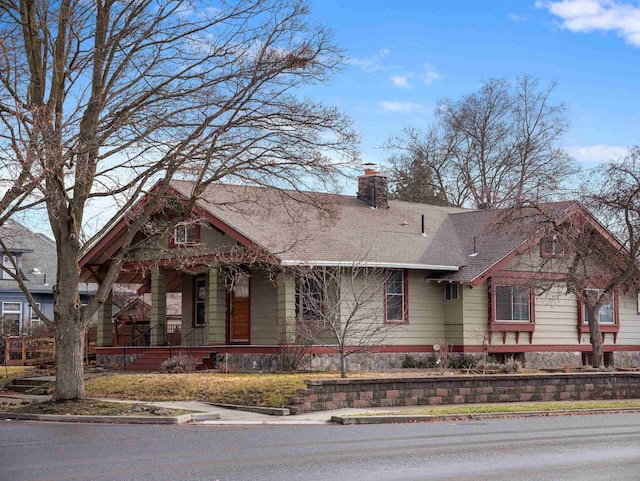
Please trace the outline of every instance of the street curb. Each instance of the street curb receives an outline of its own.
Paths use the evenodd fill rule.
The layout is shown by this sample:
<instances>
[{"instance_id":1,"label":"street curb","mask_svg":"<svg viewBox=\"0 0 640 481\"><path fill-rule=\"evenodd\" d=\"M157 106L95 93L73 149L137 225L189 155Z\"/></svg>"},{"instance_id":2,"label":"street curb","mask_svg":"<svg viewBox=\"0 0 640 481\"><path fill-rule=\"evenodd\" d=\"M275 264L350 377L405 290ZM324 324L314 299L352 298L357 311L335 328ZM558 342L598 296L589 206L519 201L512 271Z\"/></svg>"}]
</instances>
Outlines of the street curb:
<instances>
[{"instance_id":1,"label":"street curb","mask_svg":"<svg viewBox=\"0 0 640 481\"><path fill-rule=\"evenodd\" d=\"M38 414L16 413L0 413L0 420L18 420L35 421L58 422L92 423L115 424L183 424L192 421L198 421L215 420L220 418L219 414L207 413L184 414L176 416L158 416L154 417L146 416L103 416L81 415L50 415Z\"/></svg>"},{"instance_id":2,"label":"street curb","mask_svg":"<svg viewBox=\"0 0 640 481\"><path fill-rule=\"evenodd\" d=\"M218 407L229 409L251 412L275 416L290 416L290 410L287 408L276 408L257 406L251 406L239 405L216 403L212 403L208 403L209 404Z\"/></svg>"},{"instance_id":3,"label":"street curb","mask_svg":"<svg viewBox=\"0 0 640 481\"><path fill-rule=\"evenodd\" d=\"M346 416L331 416L331 422L344 425L362 425L408 423L431 422L457 420L477 420L497 418L518 417L541 417L552 416L575 415L619 413L640 412L640 408L609 408L607 409L573 410L551 411L532 411L492 413L455 414L445 415L400 415Z\"/></svg>"}]
</instances>

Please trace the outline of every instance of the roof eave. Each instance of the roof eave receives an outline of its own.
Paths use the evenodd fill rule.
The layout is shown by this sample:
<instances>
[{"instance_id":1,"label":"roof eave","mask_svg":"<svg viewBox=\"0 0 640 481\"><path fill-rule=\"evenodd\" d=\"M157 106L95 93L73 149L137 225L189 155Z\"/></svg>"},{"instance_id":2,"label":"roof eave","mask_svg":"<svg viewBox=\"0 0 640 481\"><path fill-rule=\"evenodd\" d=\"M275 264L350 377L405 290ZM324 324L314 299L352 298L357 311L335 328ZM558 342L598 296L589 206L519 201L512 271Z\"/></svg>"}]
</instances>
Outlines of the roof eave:
<instances>
[{"instance_id":1,"label":"roof eave","mask_svg":"<svg viewBox=\"0 0 640 481\"><path fill-rule=\"evenodd\" d=\"M314 261L292 260L282 260L281 265L284 267L299 267L303 266L318 267L351 267L399 269L428 270L455 272L460 271L458 266L405 263L382 262L368 261Z\"/></svg>"}]
</instances>

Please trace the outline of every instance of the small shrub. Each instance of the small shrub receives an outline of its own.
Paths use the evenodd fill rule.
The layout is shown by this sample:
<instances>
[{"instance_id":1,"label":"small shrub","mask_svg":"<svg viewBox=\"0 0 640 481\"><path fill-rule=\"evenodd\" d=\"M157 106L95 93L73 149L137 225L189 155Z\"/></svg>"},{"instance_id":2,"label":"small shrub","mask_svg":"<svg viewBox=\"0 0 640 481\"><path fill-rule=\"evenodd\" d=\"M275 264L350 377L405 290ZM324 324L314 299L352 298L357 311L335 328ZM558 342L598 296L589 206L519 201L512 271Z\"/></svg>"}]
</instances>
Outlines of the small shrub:
<instances>
[{"instance_id":1,"label":"small shrub","mask_svg":"<svg viewBox=\"0 0 640 481\"><path fill-rule=\"evenodd\" d=\"M417 365L419 361L414 358L413 356L407 355L406 355L402 362L401 367L404 369L412 369L417 368Z\"/></svg>"},{"instance_id":2,"label":"small shrub","mask_svg":"<svg viewBox=\"0 0 640 481\"><path fill-rule=\"evenodd\" d=\"M405 369L424 369L435 368L437 365L437 360L435 354L430 354L424 359L417 359L410 355L406 355L404 360L402 362L401 367Z\"/></svg>"},{"instance_id":3,"label":"small shrub","mask_svg":"<svg viewBox=\"0 0 640 481\"><path fill-rule=\"evenodd\" d=\"M449 359L448 367L452 369L471 369L475 368L478 363L478 359L471 355L463 355L459 356L454 356Z\"/></svg>"},{"instance_id":4,"label":"small shrub","mask_svg":"<svg viewBox=\"0 0 640 481\"><path fill-rule=\"evenodd\" d=\"M520 372L522 368L522 363L514 358L510 357L505 362L503 367L503 371L508 374L514 374Z\"/></svg>"},{"instance_id":5,"label":"small shrub","mask_svg":"<svg viewBox=\"0 0 640 481\"><path fill-rule=\"evenodd\" d=\"M170 358L164 361L160 366L161 369L169 373L181 373L195 371L196 363L194 359L184 354L181 354Z\"/></svg>"}]
</instances>

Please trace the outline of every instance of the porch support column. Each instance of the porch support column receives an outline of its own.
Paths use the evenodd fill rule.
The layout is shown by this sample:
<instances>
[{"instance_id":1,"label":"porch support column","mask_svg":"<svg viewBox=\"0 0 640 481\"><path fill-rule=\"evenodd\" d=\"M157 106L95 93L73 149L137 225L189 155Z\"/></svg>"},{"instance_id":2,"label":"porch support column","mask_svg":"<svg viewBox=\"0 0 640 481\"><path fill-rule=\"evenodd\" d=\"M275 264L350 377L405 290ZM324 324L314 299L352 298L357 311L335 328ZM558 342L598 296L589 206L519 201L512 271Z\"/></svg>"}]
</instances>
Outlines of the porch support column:
<instances>
[{"instance_id":1,"label":"porch support column","mask_svg":"<svg viewBox=\"0 0 640 481\"><path fill-rule=\"evenodd\" d=\"M295 278L291 273L283 272L277 276L277 315L278 339L281 344L293 344L296 340L295 303Z\"/></svg>"},{"instance_id":2,"label":"porch support column","mask_svg":"<svg viewBox=\"0 0 640 481\"><path fill-rule=\"evenodd\" d=\"M111 347L113 344L113 292L111 289L103 304L99 306L98 311L97 333L96 346L101 347Z\"/></svg>"},{"instance_id":3,"label":"porch support column","mask_svg":"<svg viewBox=\"0 0 640 481\"><path fill-rule=\"evenodd\" d=\"M151 268L151 299L150 322L150 345L156 346L165 344L166 336L166 277L164 270L156 266Z\"/></svg>"},{"instance_id":4,"label":"porch support column","mask_svg":"<svg viewBox=\"0 0 640 481\"><path fill-rule=\"evenodd\" d=\"M207 338L207 343L226 344L226 300L225 281L224 274L219 267L213 267L208 271L207 284L207 292L205 308L205 318L207 321Z\"/></svg>"}]
</instances>

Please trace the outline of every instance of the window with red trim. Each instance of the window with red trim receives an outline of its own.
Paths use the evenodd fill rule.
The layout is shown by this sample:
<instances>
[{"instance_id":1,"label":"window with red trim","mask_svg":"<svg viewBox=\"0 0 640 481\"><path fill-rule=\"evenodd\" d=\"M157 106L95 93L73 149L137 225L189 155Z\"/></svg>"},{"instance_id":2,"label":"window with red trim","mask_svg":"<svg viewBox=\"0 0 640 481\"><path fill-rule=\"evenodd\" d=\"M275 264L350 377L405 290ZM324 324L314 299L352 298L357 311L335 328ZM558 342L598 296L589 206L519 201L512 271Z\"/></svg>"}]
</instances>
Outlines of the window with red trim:
<instances>
[{"instance_id":1,"label":"window with red trim","mask_svg":"<svg viewBox=\"0 0 640 481\"><path fill-rule=\"evenodd\" d=\"M617 316L615 310L614 297L610 294L605 294L599 289L587 289L586 295L595 300L597 300L600 296L604 296L598 315L598 320L600 324L614 324ZM582 317L582 323L588 324L589 321L588 312L584 303L581 303Z\"/></svg>"},{"instance_id":2,"label":"window with red trim","mask_svg":"<svg viewBox=\"0 0 640 481\"><path fill-rule=\"evenodd\" d=\"M565 248L560 239L558 234L554 233L542 239L541 244L541 257L565 257Z\"/></svg>"},{"instance_id":3,"label":"window with red trim","mask_svg":"<svg viewBox=\"0 0 640 481\"><path fill-rule=\"evenodd\" d=\"M505 286L499 285L495 287L495 301L494 318L495 322L531 322L531 289L520 286Z\"/></svg>"},{"instance_id":4,"label":"window with red trim","mask_svg":"<svg viewBox=\"0 0 640 481\"><path fill-rule=\"evenodd\" d=\"M399 269L390 269L386 271L385 284L385 322L408 322L407 290L407 276L405 270Z\"/></svg>"},{"instance_id":5,"label":"window with red trim","mask_svg":"<svg viewBox=\"0 0 640 481\"><path fill-rule=\"evenodd\" d=\"M201 327L205 325L205 314L206 292L206 282L205 278L195 278L195 297L194 301L195 306L194 315L192 326L195 327Z\"/></svg>"},{"instance_id":6,"label":"window with red trim","mask_svg":"<svg viewBox=\"0 0 640 481\"><path fill-rule=\"evenodd\" d=\"M200 224L179 224L174 228L171 240L170 245L174 247L194 245L200 242Z\"/></svg>"},{"instance_id":7,"label":"window with red trim","mask_svg":"<svg viewBox=\"0 0 640 481\"><path fill-rule=\"evenodd\" d=\"M324 288L322 278L320 275L317 277L313 275L306 276L302 275L296 279L295 306L296 319L303 321L323 321Z\"/></svg>"}]
</instances>

